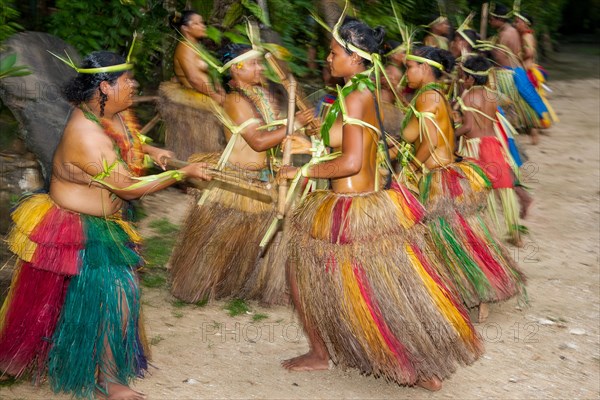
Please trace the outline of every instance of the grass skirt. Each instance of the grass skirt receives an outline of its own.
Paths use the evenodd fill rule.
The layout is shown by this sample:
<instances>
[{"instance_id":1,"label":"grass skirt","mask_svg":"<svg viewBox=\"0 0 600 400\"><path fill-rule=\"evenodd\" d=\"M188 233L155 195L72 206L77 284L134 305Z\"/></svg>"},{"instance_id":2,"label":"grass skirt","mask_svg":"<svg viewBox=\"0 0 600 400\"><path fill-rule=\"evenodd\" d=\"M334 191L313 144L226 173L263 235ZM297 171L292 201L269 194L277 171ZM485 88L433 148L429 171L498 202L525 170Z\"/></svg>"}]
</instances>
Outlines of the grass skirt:
<instances>
[{"instance_id":1,"label":"grass skirt","mask_svg":"<svg viewBox=\"0 0 600 400\"><path fill-rule=\"evenodd\" d=\"M481 353L481 343L469 320L465 310L437 274L421 245L424 227L417 222L425 215L422 206L406 189L395 186L392 190L350 195L324 191L313 192L295 209L289 222L289 265L297 280L301 306L310 325L315 326L327 346L331 359L338 365L357 368L364 373L383 377L401 384L413 385L420 380L449 377L458 364L471 364Z\"/></svg>"},{"instance_id":2,"label":"grass skirt","mask_svg":"<svg viewBox=\"0 0 600 400\"><path fill-rule=\"evenodd\" d=\"M171 291L174 296L186 302L194 303L199 301L233 297L261 300L266 303L288 302L286 293L285 270L284 263L269 263L271 253L276 249L277 236L262 260L259 260L259 244L275 215L275 205L262 202L243 195L224 190L215 182L201 206L195 201L191 206L180 234L177 246L174 250L170 261L171 275ZM244 176L254 183L266 187L266 183L258 181L258 172L241 170L233 167L227 167L228 172ZM189 160L215 162L214 157L202 155ZM202 198L202 193L196 191L196 200ZM275 285L267 291L266 286Z\"/></svg>"},{"instance_id":3,"label":"grass skirt","mask_svg":"<svg viewBox=\"0 0 600 400\"><path fill-rule=\"evenodd\" d=\"M524 291L525 278L506 248L498 240L484 214L491 183L481 168L470 160L434 169L423 177L420 186L421 199L428 212L426 221L429 227L428 243L443 263L437 264L439 272L456 287L463 301L469 308L484 302L493 302L505 300Z\"/></svg>"},{"instance_id":4,"label":"grass skirt","mask_svg":"<svg viewBox=\"0 0 600 400\"><path fill-rule=\"evenodd\" d=\"M209 97L192 89L187 88L176 82L167 81L160 83L158 109L166 126L165 147L173 151L179 159L187 159L191 154L199 152L215 152L222 151L225 146L225 138L222 125L212 113L209 103L215 102Z\"/></svg>"},{"instance_id":5,"label":"grass skirt","mask_svg":"<svg viewBox=\"0 0 600 400\"><path fill-rule=\"evenodd\" d=\"M523 96L534 104L539 105L537 100L545 107L527 77L523 78L517 71L505 68L496 68L494 76L498 91L509 99L511 103L507 107L503 106L509 120L514 127L518 129L543 128L548 127L550 123L547 109L536 112Z\"/></svg>"},{"instance_id":6,"label":"grass skirt","mask_svg":"<svg viewBox=\"0 0 600 400\"><path fill-rule=\"evenodd\" d=\"M488 198L488 209L490 216L496 225L496 228L501 229L500 218L496 204L496 196L500 199L505 230L508 235L512 240L520 241L520 234L519 207L514 187L518 182L514 173L507 160L511 156L507 154L498 138L490 136L487 137L467 139L463 150L460 155L478 160L492 184L493 191L490 192Z\"/></svg>"},{"instance_id":7,"label":"grass skirt","mask_svg":"<svg viewBox=\"0 0 600 400\"><path fill-rule=\"evenodd\" d=\"M139 322L140 296L134 268L142 263L136 247L141 238L125 221L115 218L101 218L72 212L56 206L48 195L40 194L25 198L12 214L14 226L9 234L9 246L19 259L8 296L0 313L0 370L17 377L32 373L37 381L47 374L54 392L64 391L78 397L91 397L96 387L97 371L101 370L118 382L126 384L145 370L147 350Z\"/></svg>"}]
</instances>

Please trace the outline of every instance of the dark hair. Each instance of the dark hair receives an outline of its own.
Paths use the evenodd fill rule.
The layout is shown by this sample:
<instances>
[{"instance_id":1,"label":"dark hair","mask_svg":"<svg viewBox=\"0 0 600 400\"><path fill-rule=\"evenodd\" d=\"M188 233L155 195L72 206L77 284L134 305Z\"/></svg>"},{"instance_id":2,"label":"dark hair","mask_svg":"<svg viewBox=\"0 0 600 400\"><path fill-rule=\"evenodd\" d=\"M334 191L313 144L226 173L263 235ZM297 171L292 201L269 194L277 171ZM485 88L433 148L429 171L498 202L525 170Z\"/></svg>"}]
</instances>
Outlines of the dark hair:
<instances>
[{"instance_id":1,"label":"dark hair","mask_svg":"<svg viewBox=\"0 0 600 400\"><path fill-rule=\"evenodd\" d=\"M252 46L245 44L233 43L229 43L222 47L219 52L219 58L222 64L224 64L228 62L242 54L252 49Z\"/></svg>"},{"instance_id":2,"label":"dark hair","mask_svg":"<svg viewBox=\"0 0 600 400\"><path fill-rule=\"evenodd\" d=\"M63 93L69 103L77 105L90 100L94 95L96 91L100 91L100 97L101 117L104 113L104 107L107 97L100 89L100 82L107 81L111 86L116 83L117 79L127 71L119 71L117 72L110 72L90 74L86 73L80 73L68 83L64 86ZM96 68L122 64L126 62L125 58L117 54L106 51L98 51L92 53L85 57L80 67L83 68Z\"/></svg>"},{"instance_id":3,"label":"dark hair","mask_svg":"<svg viewBox=\"0 0 600 400\"><path fill-rule=\"evenodd\" d=\"M472 29L467 29L463 30L463 32L473 43L477 43L478 40L480 40L480 36L478 32Z\"/></svg>"},{"instance_id":4,"label":"dark hair","mask_svg":"<svg viewBox=\"0 0 600 400\"><path fill-rule=\"evenodd\" d=\"M245 53L251 50L252 46L245 44L233 43L229 43L219 49L218 56L222 64L224 64L232 60L240 55ZM228 83L231 77L229 68L222 76L222 83ZM228 84L225 85L226 90L228 90Z\"/></svg>"},{"instance_id":5,"label":"dark hair","mask_svg":"<svg viewBox=\"0 0 600 400\"><path fill-rule=\"evenodd\" d=\"M495 14L502 16L506 16L508 15L510 10L509 11L508 7L501 3L495 3L492 12ZM504 21L508 21L509 17L497 17L493 15L491 16L493 17Z\"/></svg>"},{"instance_id":6,"label":"dark hair","mask_svg":"<svg viewBox=\"0 0 600 400\"><path fill-rule=\"evenodd\" d=\"M533 17L529 14L524 12L521 12L519 13L529 21L529 25L531 25L531 27L534 23Z\"/></svg>"},{"instance_id":7,"label":"dark hair","mask_svg":"<svg viewBox=\"0 0 600 400\"><path fill-rule=\"evenodd\" d=\"M450 73L453 68L455 63L455 59L449 51L441 49L434 47L427 46L423 46L415 49L415 55L440 63L443 67L445 72ZM433 72L436 79L438 79L442 76L442 72L437 68L430 66Z\"/></svg>"},{"instance_id":8,"label":"dark hair","mask_svg":"<svg viewBox=\"0 0 600 400\"><path fill-rule=\"evenodd\" d=\"M482 56L471 56L463 63L464 67L476 72L481 71L485 71L489 70L492 66L489 60ZM488 76L476 75L471 74L466 71L464 71L466 75L473 77L476 85L485 85L488 81Z\"/></svg>"},{"instance_id":9,"label":"dark hair","mask_svg":"<svg viewBox=\"0 0 600 400\"><path fill-rule=\"evenodd\" d=\"M187 26L194 15L199 15L197 11L191 10L185 10L180 13L176 12L169 17L169 23L172 28L180 31L182 26Z\"/></svg>"},{"instance_id":10,"label":"dark hair","mask_svg":"<svg viewBox=\"0 0 600 400\"><path fill-rule=\"evenodd\" d=\"M340 37L345 41L350 43L360 49L365 51L370 54L375 53L382 54L382 47L385 31L383 27L379 26L373 29L363 22L355 19L346 19L344 23L339 30ZM369 67L371 63L367 60L363 58L363 64ZM354 53L350 49L346 48L346 52L350 54Z\"/></svg>"}]
</instances>

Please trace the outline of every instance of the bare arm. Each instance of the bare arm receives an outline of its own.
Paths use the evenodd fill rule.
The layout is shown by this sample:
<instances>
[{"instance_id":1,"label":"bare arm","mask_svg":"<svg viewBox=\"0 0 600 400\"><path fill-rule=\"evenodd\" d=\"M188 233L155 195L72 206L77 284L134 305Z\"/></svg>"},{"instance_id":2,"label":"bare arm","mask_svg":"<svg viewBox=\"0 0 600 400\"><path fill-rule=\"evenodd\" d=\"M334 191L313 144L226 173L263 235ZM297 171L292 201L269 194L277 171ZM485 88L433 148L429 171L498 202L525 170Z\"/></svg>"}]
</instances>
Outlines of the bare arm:
<instances>
[{"instance_id":1,"label":"bare arm","mask_svg":"<svg viewBox=\"0 0 600 400\"><path fill-rule=\"evenodd\" d=\"M437 129L433 122L428 118L419 118L413 116L402 134L404 139L410 143L414 143L420 140L419 146L415 154L415 158L422 163L426 161L430 156L437 143L438 134ZM437 116L438 108L438 104L443 101L438 93L434 91L427 91L420 96L415 105L417 112L422 113L430 113Z\"/></svg>"},{"instance_id":2,"label":"bare arm","mask_svg":"<svg viewBox=\"0 0 600 400\"><path fill-rule=\"evenodd\" d=\"M262 152L274 147L281 143L285 137L287 128L285 125L272 131L264 130L259 130L259 124L252 124L241 132L242 137L255 152ZM225 110L235 124L240 125L254 117L252 106L245 100L241 100L239 96L235 95L229 95L224 105ZM313 110L306 110L296 114L296 119L303 127L312 117Z\"/></svg>"},{"instance_id":3,"label":"bare arm","mask_svg":"<svg viewBox=\"0 0 600 400\"><path fill-rule=\"evenodd\" d=\"M461 110L462 116L462 124L459 128L455 130L455 136L458 137L467 134L472 131L474 118L473 112L463 109ZM472 94L462 97L463 102L466 107L478 107L474 104L472 100L474 96Z\"/></svg>"},{"instance_id":4,"label":"bare arm","mask_svg":"<svg viewBox=\"0 0 600 400\"><path fill-rule=\"evenodd\" d=\"M177 175L165 176L159 179L142 181L134 179L127 168L118 158L113 146L113 142L101 132L100 136L97 132L95 134L83 135L76 135L73 140L72 148L77 150L72 152L71 163L83 171L88 176L90 184L98 186L109 191L126 200L131 200L163 189L178 181ZM211 179L206 173L206 165L191 164L179 170L179 178L188 175L204 179Z\"/></svg>"},{"instance_id":5,"label":"bare arm","mask_svg":"<svg viewBox=\"0 0 600 400\"><path fill-rule=\"evenodd\" d=\"M523 45L522 50L523 58L526 59L534 59L536 55L536 47L535 40L532 34L526 34L523 38Z\"/></svg>"}]
</instances>

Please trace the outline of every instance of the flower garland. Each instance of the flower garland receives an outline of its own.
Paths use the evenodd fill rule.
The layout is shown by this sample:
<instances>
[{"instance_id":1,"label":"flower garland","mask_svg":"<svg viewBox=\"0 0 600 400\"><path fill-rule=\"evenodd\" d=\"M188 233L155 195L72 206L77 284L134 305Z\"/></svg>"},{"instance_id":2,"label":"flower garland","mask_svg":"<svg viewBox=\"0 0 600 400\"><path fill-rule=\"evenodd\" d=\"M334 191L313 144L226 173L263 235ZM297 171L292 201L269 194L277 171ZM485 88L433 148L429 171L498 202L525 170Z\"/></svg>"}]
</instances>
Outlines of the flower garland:
<instances>
[{"instance_id":1,"label":"flower garland","mask_svg":"<svg viewBox=\"0 0 600 400\"><path fill-rule=\"evenodd\" d=\"M100 125L108 137L112 139L115 144L115 150L120 160L127 165L130 172L136 176L141 176L144 172L144 153L142 149L143 144L139 135L140 129L139 124L133 113L129 109L117 114L125 129L125 135L115 130L110 120L105 118L100 119L88 109L82 108L84 115L90 120Z\"/></svg>"}]
</instances>

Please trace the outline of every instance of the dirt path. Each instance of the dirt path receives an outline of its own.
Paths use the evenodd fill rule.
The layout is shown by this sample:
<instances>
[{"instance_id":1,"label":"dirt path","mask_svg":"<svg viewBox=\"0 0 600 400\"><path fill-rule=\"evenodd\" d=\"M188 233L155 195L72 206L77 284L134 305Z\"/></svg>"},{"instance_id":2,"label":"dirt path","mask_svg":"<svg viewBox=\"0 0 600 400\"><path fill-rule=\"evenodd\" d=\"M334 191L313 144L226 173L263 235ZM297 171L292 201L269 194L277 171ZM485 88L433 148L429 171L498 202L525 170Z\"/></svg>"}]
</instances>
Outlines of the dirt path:
<instances>
[{"instance_id":1,"label":"dirt path","mask_svg":"<svg viewBox=\"0 0 600 400\"><path fill-rule=\"evenodd\" d=\"M599 123L598 119L600 79L591 79L553 82L554 95L552 101L562 120L536 147L529 146L527 136L519 138L530 159L524 170L527 184L531 187L535 200L531 216L525 221L530 231L523 249L514 249L516 258L529 277L528 292L530 305L521 307L514 301L492 306L489 321L476 327L486 341L486 355L472 366L459 369L453 377L445 382L442 391L435 393L409 388L336 368L321 373L288 373L279 366L280 361L307 351L307 345L291 308L280 307L267 309L251 303L252 314L264 314L268 317L255 323L251 314L229 318L221 301L205 307L179 306L165 289L144 289L143 296L146 320L154 354L150 375L136 383L136 387L155 399L259 398L271 399L328 398L380 399L385 398L599 398L600 392L599 314L599 213ZM166 217L178 225L183 215L185 196L174 189L145 199L145 207L153 213L152 219ZM38 388L23 383L0 389L0 399L69 398L65 396L53 396L47 385ZM568 71L575 62L565 53L558 68ZM142 227L147 232L148 217Z\"/></svg>"}]
</instances>

